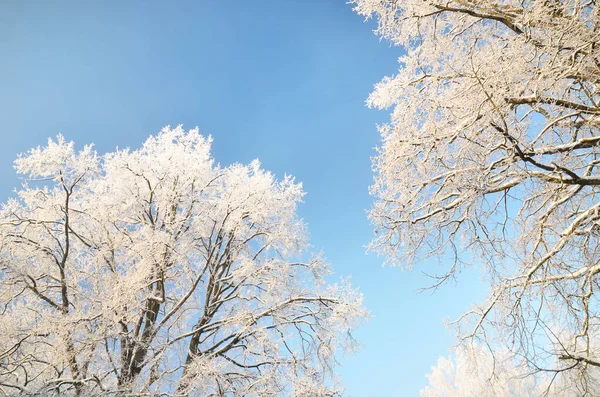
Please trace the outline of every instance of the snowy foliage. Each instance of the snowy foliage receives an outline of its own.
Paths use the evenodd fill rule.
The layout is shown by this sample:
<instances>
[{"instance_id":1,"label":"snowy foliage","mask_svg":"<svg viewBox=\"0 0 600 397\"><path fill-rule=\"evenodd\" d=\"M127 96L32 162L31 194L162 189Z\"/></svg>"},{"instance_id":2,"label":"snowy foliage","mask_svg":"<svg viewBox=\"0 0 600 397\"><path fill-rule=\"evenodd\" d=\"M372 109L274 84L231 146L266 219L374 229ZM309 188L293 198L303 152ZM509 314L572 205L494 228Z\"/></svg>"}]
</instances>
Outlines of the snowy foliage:
<instances>
[{"instance_id":1,"label":"snowy foliage","mask_svg":"<svg viewBox=\"0 0 600 397\"><path fill-rule=\"evenodd\" d=\"M510 359L510 355L506 354L491 356L490 352L481 347L475 345L457 349L454 360L448 358L440 357L437 364L427 376L429 383L427 387L421 390L421 397L478 397L483 396L490 397L539 396L543 394L548 380L544 377L543 381L536 384L535 379L527 375L527 368L523 365L516 364Z\"/></svg>"},{"instance_id":2,"label":"snowy foliage","mask_svg":"<svg viewBox=\"0 0 600 397\"><path fill-rule=\"evenodd\" d=\"M575 379L569 378L570 374L566 372L555 373L549 376L542 372L530 372L526 364L522 361L516 361L508 351L492 352L488 349L476 344L461 347L456 350L453 358L440 357L437 364L427 376L429 385L420 391L421 397L498 397L529 396L576 397L588 395L595 396L600 392L599 374L596 370L591 378L593 382L583 385Z\"/></svg>"},{"instance_id":3,"label":"snowy foliage","mask_svg":"<svg viewBox=\"0 0 600 397\"><path fill-rule=\"evenodd\" d=\"M340 350L355 348L350 332L367 317L360 294L346 281L338 285L327 285L323 278L329 271L319 255L306 262L307 232L295 211L303 195L302 187L288 176L279 182L256 161L248 165L235 164L227 167L216 165L210 156L211 139L177 126L149 138L140 150L119 150L99 157L89 145L79 152L61 136L19 157L14 168L28 180L28 185L17 191L17 197L4 204L0 213L0 391L1 395L79 396L107 395L124 396L334 396L341 392L332 370Z\"/></svg>"},{"instance_id":4,"label":"snowy foliage","mask_svg":"<svg viewBox=\"0 0 600 397\"><path fill-rule=\"evenodd\" d=\"M370 213L378 234L371 247L386 256L388 263L410 267L414 262L430 256L450 258L451 266L439 282L454 274L464 263L484 264L491 287L489 299L460 320L462 336L486 337L491 325L495 333L541 368L549 360L555 363L553 369L573 371L584 377L589 368L600 366L600 354L592 340L600 331L598 298L600 186L600 95L600 9L594 0L353 0L356 12L378 20L377 34L404 48L398 74L381 80L368 100L370 106L393 109L390 122L380 127L383 141L373 164L376 174L372 192L379 200Z\"/></svg>"}]
</instances>

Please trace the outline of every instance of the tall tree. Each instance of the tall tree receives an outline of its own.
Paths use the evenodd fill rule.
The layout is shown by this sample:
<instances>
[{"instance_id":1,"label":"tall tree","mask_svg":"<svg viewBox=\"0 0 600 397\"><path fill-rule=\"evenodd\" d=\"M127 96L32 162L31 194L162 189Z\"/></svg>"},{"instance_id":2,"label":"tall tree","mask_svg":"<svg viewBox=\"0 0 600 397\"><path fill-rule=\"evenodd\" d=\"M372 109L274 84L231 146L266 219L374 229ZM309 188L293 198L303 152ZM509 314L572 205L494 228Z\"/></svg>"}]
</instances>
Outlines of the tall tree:
<instances>
[{"instance_id":1,"label":"tall tree","mask_svg":"<svg viewBox=\"0 0 600 397\"><path fill-rule=\"evenodd\" d=\"M405 49L398 75L382 79L367 103L378 108L393 108L391 122L379 128L384 140L374 160L376 179L371 192L379 199L370 213L378 234L371 246L386 256L389 263L409 266L423 258L436 254L451 261L443 282L467 262L485 266L491 290L488 300L460 318L461 337L497 335L541 369L576 371L584 378L590 366L600 366L600 353L597 341L600 325L598 301L600 186L600 95L600 9L594 0L353 0L357 13L378 18L378 34Z\"/></svg>"},{"instance_id":2,"label":"tall tree","mask_svg":"<svg viewBox=\"0 0 600 397\"><path fill-rule=\"evenodd\" d=\"M45 147L34 149L16 161L16 170L27 177L30 182L2 207L0 220L0 393L7 395L82 396L104 395L127 396L334 396L341 392L332 371L338 349L353 347L350 331L367 316L359 293L347 283L327 285L323 278L328 268L319 256L302 262L308 244L305 227L295 210L303 195L302 187L288 176L279 182L257 162L226 167L215 165L210 155L211 138L178 127L149 138L140 150L120 150L99 157L89 145L79 152L60 136Z\"/></svg>"}]
</instances>

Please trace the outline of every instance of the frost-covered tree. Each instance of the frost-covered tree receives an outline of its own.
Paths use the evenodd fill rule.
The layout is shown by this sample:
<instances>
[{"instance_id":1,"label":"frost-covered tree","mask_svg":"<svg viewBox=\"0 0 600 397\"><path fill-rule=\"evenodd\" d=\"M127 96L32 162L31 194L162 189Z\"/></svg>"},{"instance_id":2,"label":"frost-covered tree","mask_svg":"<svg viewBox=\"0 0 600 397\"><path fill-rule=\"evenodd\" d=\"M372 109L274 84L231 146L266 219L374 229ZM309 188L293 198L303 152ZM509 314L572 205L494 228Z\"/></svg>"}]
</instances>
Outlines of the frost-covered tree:
<instances>
[{"instance_id":1,"label":"frost-covered tree","mask_svg":"<svg viewBox=\"0 0 600 397\"><path fill-rule=\"evenodd\" d=\"M440 357L437 364L427 376L429 385L420 391L421 397L499 397L530 396L567 397L596 396L600 394L599 371L594 369L588 378L588 383L582 384L579 379L573 378L569 372L559 372L549 375L542 372L531 372L524 360L515 359L511 353L505 350L492 351L479 345L475 344L460 347L455 351L454 357Z\"/></svg>"},{"instance_id":2,"label":"frost-covered tree","mask_svg":"<svg viewBox=\"0 0 600 397\"><path fill-rule=\"evenodd\" d=\"M29 181L0 211L0 394L52 396L335 396L341 392L332 370L338 350L354 347L350 331L367 316L360 294L347 283L328 285L323 280L328 268L319 256L306 261L307 233L295 210L303 195L302 187L288 176L279 182L256 162L221 167L210 158L210 141L195 130L184 132L180 126L149 138L140 150L119 150L99 157L90 145L78 151L61 137L18 158L15 168Z\"/></svg>"},{"instance_id":3,"label":"frost-covered tree","mask_svg":"<svg viewBox=\"0 0 600 397\"><path fill-rule=\"evenodd\" d=\"M594 0L353 0L357 13L378 19L377 34L404 49L398 74L380 81L368 102L372 107L392 108L391 122L380 127L383 141L374 162L376 176L372 192L378 199L370 214L378 233L371 246L387 257L389 263L410 266L416 261L432 255L449 259L448 273L440 277L441 282L467 262L485 266L491 288L489 299L460 319L461 335L485 337L489 329L540 368L554 361L553 370L573 370L585 375L590 366L600 366L600 355L593 337L599 334L598 275L600 271L599 227L600 213L600 94L600 8Z\"/></svg>"},{"instance_id":4,"label":"frost-covered tree","mask_svg":"<svg viewBox=\"0 0 600 397\"><path fill-rule=\"evenodd\" d=\"M496 354L496 358L492 356L488 350L476 345L470 345L456 350L454 358L440 357L436 366L432 367L432 372L426 376L430 384L420 392L421 397L482 397L540 396L546 392L550 383L548 378L542 375L539 380L529 376L526 366L515 362L511 359L510 354Z\"/></svg>"}]
</instances>

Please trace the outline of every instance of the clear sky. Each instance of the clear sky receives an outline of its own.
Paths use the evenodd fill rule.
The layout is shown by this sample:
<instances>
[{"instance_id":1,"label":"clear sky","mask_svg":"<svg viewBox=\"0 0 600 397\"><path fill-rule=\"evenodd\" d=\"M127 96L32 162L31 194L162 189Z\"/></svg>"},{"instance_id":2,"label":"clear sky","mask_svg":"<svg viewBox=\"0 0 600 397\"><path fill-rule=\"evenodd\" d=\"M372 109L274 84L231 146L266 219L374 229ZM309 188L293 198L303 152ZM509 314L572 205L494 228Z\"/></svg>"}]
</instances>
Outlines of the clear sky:
<instances>
[{"instance_id":1,"label":"clear sky","mask_svg":"<svg viewBox=\"0 0 600 397\"><path fill-rule=\"evenodd\" d=\"M425 375L440 355L446 355L454 342L452 330L444 327L444 320L457 318L482 291L475 274L469 274L433 294L416 292L430 281L420 273L442 271L436 262L406 273L396 268L382 267L382 258L364 252L373 232L365 212L373 204L367 190L372 181L370 159L379 140L376 124L386 121L389 113L370 110L363 105L373 86L382 76L395 74L401 50L381 41L372 33L374 23L365 23L343 0L177 1L57 1L53 2L0 0L0 121L2 140L0 147L0 197L3 202L19 182L11 166L16 154L46 143L47 138L60 132L80 145L93 142L101 153L120 147L139 147L149 134L157 133L164 125L195 127L214 138L213 157L222 164L260 159L264 167L281 177L287 172L303 183L307 194L299 212L308 225L315 250L322 250L335 269L335 279L351 274L374 318L355 335L365 345L359 353L342 362L340 373L351 397L391 396L414 396L427 382Z\"/></svg>"}]
</instances>

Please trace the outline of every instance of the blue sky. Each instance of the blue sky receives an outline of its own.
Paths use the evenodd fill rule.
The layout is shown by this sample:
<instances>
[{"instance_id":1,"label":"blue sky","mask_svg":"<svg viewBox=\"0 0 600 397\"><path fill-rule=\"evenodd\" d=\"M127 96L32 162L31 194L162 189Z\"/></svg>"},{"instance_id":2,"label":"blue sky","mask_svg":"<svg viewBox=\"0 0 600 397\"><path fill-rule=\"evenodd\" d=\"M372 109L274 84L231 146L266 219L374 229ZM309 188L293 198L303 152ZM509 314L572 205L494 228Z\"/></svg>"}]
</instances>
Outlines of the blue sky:
<instances>
[{"instance_id":1,"label":"blue sky","mask_svg":"<svg viewBox=\"0 0 600 397\"><path fill-rule=\"evenodd\" d=\"M445 319L458 317L482 293L475 273L464 274L457 285L449 285L434 294L416 292L429 283L420 270L442 271L435 262L410 272L382 266L382 258L364 252L373 232L365 213L373 202L367 191L372 179L370 159L379 140L375 125L388 119L388 113L367 109L363 103L377 81L396 72L399 50L373 36L374 23L366 23L342 0L263 0L253 2L234 0L174 2L135 1L55 2L4 1L0 3L0 121L2 137L0 148L0 198L4 201L19 182L11 166L16 154L41 144L59 132L80 145L93 142L100 153L118 147L139 147L149 134L157 133L164 125L199 126L201 131L214 137L213 156L222 164L260 159L264 167L281 177L287 172L303 182L307 194L299 212L308 224L315 250L322 250L335 269L335 277L351 275L375 318L355 334L365 348L341 364L340 373L350 396L414 396L426 383L425 373L454 343L452 331L443 327Z\"/></svg>"}]
</instances>

